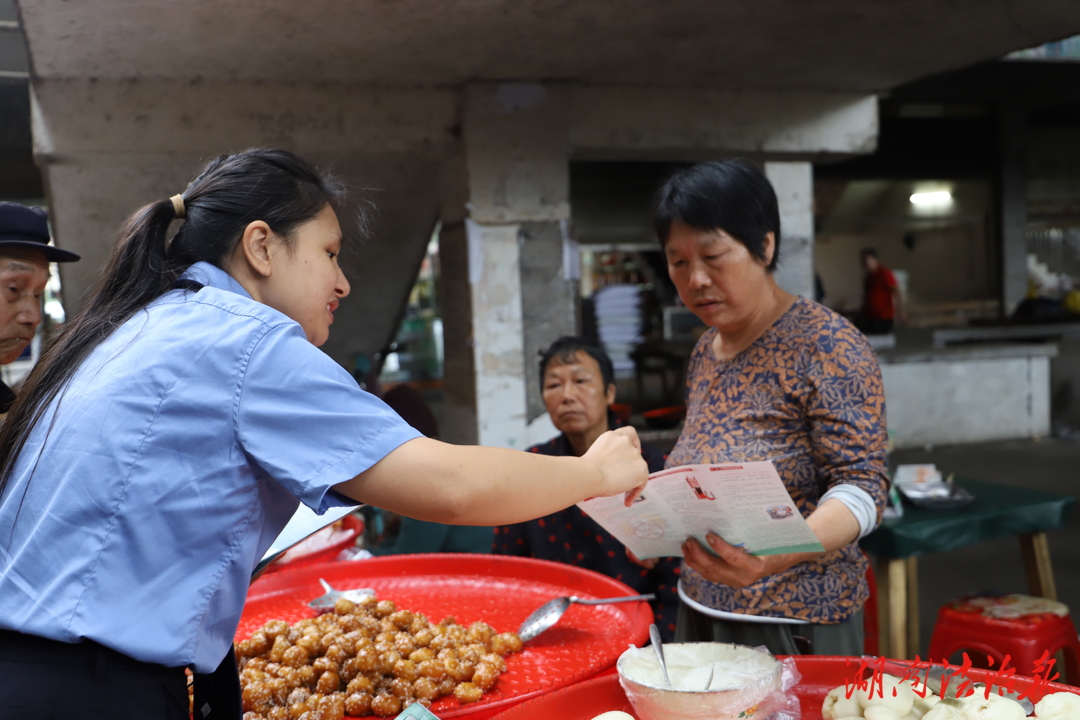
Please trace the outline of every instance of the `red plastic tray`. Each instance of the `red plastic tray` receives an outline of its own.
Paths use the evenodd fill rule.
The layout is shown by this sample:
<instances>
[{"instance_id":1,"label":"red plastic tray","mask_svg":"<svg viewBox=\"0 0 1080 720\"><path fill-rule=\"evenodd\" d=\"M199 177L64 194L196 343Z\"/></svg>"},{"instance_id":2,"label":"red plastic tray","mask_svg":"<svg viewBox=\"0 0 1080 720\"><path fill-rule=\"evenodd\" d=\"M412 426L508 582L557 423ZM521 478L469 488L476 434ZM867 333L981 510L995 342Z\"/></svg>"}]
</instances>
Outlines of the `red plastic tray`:
<instances>
[{"instance_id":1,"label":"red plastic tray","mask_svg":"<svg viewBox=\"0 0 1080 720\"><path fill-rule=\"evenodd\" d=\"M461 625L483 620L500 632L516 630L532 611L554 597L573 595L589 598L615 597L636 594L630 587L604 575L568 565L532 559L489 555L439 554L375 558L360 561L327 563L287 570L262 577L251 588L236 638L242 641L271 618L294 622L314 614L305 604L323 592L318 580L324 578L337 589L374 588L380 598L392 600L405 609L422 612L435 622L453 614ZM643 602L593 606L572 605L559 623L508 658L508 669L480 701L462 706L454 697L443 698L432 705L432 711L441 718L468 716L473 720L489 717L499 710L525 699L576 683L612 667L628 645L641 646L648 638L648 626L653 620L651 608Z\"/></svg>"},{"instance_id":2,"label":"red plastic tray","mask_svg":"<svg viewBox=\"0 0 1080 720\"><path fill-rule=\"evenodd\" d=\"M616 676L610 674L582 682L524 702L495 715L492 720L588 720L603 712L619 710L637 717ZM859 669L859 660L855 658L824 656L796 656L795 661L802 678L795 691L800 701L803 720L821 720L821 707L826 694L835 687L855 680ZM1032 700L1036 701L1044 695L1053 692L1072 692L1080 695L1080 688L1049 682L1043 691L1032 692ZM970 669L964 674L973 681L996 681L1000 676L989 670ZM1034 679L1013 676L1010 680L1014 690L1022 691L1034 686Z\"/></svg>"},{"instance_id":3,"label":"red plastic tray","mask_svg":"<svg viewBox=\"0 0 1080 720\"><path fill-rule=\"evenodd\" d=\"M265 573L275 573L287 569L295 568L320 563L334 561L342 551L355 545L357 537L364 531L364 522L360 517L351 514L343 517L341 521L347 534L335 543L313 552L290 555L287 561L279 559L267 566Z\"/></svg>"}]
</instances>

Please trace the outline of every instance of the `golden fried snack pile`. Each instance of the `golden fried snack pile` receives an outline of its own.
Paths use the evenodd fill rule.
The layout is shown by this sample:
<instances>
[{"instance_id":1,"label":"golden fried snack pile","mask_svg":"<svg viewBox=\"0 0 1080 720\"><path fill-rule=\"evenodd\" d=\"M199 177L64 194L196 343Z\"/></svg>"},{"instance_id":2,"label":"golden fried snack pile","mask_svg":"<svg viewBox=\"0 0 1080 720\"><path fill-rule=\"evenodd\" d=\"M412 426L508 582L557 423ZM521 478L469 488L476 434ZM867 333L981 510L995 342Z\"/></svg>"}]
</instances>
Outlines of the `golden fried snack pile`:
<instances>
[{"instance_id":1,"label":"golden fried snack pile","mask_svg":"<svg viewBox=\"0 0 1080 720\"><path fill-rule=\"evenodd\" d=\"M507 667L503 657L523 647L516 633L499 633L481 621L464 628L451 616L436 624L430 623L424 615L398 609L392 601L368 597L357 603L344 599L337 600L334 611L290 625L283 621L271 621L236 646L243 697L244 720L340 720L344 715L392 717L416 701L426 705L441 697L452 694L462 703L477 701Z\"/></svg>"}]
</instances>

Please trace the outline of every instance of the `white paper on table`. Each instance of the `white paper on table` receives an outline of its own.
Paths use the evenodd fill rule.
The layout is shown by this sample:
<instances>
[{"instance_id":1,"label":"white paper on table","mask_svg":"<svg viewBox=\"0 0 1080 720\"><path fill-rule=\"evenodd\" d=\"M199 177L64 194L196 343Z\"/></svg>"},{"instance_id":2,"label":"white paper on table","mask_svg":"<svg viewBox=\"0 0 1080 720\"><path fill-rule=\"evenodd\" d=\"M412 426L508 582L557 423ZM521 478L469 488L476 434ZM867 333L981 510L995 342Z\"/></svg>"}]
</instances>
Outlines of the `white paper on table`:
<instances>
[{"instance_id":1,"label":"white paper on table","mask_svg":"<svg viewBox=\"0 0 1080 720\"><path fill-rule=\"evenodd\" d=\"M942 483L942 477L941 472L937 469L935 464L904 464L897 467L893 483L902 485L907 484L918 485L933 484Z\"/></svg>"},{"instance_id":2,"label":"white paper on table","mask_svg":"<svg viewBox=\"0 0 1080 720\"><path fill-rule=\"evenodd\" d=\"M623 495L588 499L577 505L640 559L682 555L681 546L686 537L694 537L707 550L706 533L713 532L730 544L742 547L755 556L803 552L824 552L823 547L800 513L771 462L760 462L681 466L650 475L645 491L631 507L625 507Z\"/></svg>"}]
</instances>

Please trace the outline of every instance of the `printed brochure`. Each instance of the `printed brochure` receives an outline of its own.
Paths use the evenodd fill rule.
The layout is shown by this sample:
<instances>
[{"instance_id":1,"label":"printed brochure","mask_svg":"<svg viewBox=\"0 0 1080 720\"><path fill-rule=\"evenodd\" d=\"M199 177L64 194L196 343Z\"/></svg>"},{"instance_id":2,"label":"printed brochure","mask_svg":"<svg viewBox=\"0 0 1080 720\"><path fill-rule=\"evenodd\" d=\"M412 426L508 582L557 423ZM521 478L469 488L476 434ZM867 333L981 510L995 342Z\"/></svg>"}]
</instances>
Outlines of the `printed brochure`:
<instances>
[{"instance_id":1,"label":"printed brochure","mask_svg":"<svg viewBox=\"0 0 1080 720\"><path fill-rule=\"evenodd\" d=\"M751 462L682 466L651 474L644 493L628 508L622 496L590 498L577 505L640 559L682 555L681 546L686 537L694 537L708 550L705 536L710 530L732 545L741 546L755 556L805 552L823 552L824 548L799 512L771 462Z\"/></svg>"}]
</instances>

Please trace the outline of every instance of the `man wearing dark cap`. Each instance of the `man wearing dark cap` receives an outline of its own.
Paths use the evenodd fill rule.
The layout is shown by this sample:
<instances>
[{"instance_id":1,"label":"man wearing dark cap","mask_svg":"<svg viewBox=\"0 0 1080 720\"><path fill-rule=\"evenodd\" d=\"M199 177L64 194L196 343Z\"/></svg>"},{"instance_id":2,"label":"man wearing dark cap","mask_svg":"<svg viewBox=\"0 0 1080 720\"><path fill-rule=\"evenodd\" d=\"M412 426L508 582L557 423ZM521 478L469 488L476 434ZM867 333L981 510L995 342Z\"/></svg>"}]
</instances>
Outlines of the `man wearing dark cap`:
<instances>
[{"instance_id":1,"label":"man wearing dark cap","mask_svg":"<svg viewBox=\"0 0 1080 720\"><path fill-rule=\"evenodd\" d=\"M15 361L31 341L42 318L42 298L49 276L49 262L67 262L79 260L80 255L49 245L50 236L45 210L10 202L0 202L0 366ZM15 399L14 393L0 380L0 413L6 413Z\"/></svg>"}]
</instances>

